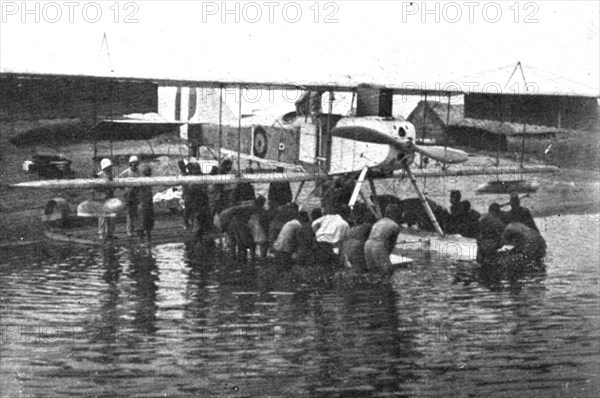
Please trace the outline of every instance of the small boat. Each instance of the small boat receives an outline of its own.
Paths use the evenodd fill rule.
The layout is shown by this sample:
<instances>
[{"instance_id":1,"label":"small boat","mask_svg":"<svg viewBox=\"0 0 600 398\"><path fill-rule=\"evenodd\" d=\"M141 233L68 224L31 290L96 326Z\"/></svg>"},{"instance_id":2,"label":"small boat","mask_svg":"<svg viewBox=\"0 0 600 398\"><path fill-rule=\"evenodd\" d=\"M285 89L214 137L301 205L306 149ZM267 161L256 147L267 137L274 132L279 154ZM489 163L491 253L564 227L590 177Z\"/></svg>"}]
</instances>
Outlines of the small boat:
<instances>
[{"instance_id":1,"label":"small boat","mask_svg":"<svg viewBox=\"0 0 600 398\"><path fill-rule=\"evenodd\" d=\"M409 265L413 263L414 261L413 259L406 257L394 254L390 254L390 261L393 267L394 266L398 266L400 267Z\"/></svg>"},{"instance_id":2,"label":"small boat","mask_svg":"<svg viewBox=\"0 0 600 398\"><path fill-rule=\"evenodd\" d=\"M535 193L539 189L540 185L539 180L512 180L506 181L499 180L488 182L479 186L475 190L477 194L500 194L523 193Z\"/></svg>"},{"instance_id":3,"label":"small boat","mask_svg":"<svg viewBox=\"0 0 600 398\"><path fill-rule=\"evenodd\" d=\"M128 236L125 230L126 221L124 212L102 214L95 212L94 206L78 206L78 212L72 212L66 200L62 198L54 198L47 203L41 216L45 228L43 233L47 239L54 242L89 246L100 246L105 243L99 238L97 217L101 215L114 218L115 226L114 238L111 243L119 245L128 245L142 243L141 238L136 234ZM197 232L183 228L181 216L173 212L171 208L158 206L155 210L155 224L152 234L152 244L192 242L198 239ZM218 239L222 235L219 231L211 230L206 234L206 238ZM106 202L96 202L103 209ZM108 210L115 210L111 207L111 202L108 202ZM112 199L116 203L122 201Z\"/></svg>"},{"instance_id":4,"label":"small boat","mask_svg":"<svg viewBox=\"0 0 600 398\"><path fill-rule=\"evenodd\" d=\"M472 261L476 259L477 249L477 244L475 239L464 237L460 235L448 235L440 236L434 233L413 228L401 227L401 231L397 240L395 252L403 256L408 256L415 260L415 256L420 257L424 253L433 253L441 258L448 258L454 260Z\"/></svg>"}]
</instances>

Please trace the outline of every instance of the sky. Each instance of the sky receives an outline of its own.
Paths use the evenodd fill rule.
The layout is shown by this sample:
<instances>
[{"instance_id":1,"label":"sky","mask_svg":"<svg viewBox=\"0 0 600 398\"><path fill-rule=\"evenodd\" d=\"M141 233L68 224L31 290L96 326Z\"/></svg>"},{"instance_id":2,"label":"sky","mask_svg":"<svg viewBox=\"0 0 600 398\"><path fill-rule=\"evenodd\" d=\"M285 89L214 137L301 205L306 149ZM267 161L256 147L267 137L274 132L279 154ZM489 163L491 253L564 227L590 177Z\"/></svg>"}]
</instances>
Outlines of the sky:
<instances>
[{"instance_id":1,"label":"sky","mask_svg":"<svg viewBox=\"0 0 600 398\"><path fill-rule=\"evenodd\" d=\"M299 83L350 83L369 82L396 86L415 85L433 88L437 85L481 79L476 84L484 84L490 80L504 87L518 60L525 66L526 78L534 79L529 67L544 72L536 75L563 77L562 82L592 93L600 93L600 3L596 1L477 2L323 1L196 2L192 1L80 2L33 2L1 1L0 50L0 67L1 71L64 73L244 81L273 81ZM106 33L108 47L102 39Z\"/></svg>"}]
</instances>

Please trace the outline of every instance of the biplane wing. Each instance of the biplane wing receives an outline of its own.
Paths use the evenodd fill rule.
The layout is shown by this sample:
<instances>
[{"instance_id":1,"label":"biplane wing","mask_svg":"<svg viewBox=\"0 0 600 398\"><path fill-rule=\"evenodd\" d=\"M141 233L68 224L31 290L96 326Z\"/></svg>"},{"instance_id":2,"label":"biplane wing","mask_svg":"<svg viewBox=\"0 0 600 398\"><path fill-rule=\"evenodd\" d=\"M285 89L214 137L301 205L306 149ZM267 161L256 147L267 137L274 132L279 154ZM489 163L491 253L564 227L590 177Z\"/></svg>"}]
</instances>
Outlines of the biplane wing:
<instances>
[{"instance_id":1,"label":"biplane wing","mask_svg":"<svg viewBox=\"0 0 600 398\"><path fill-rule=\"evenodd\" d=\"M143 140L147 140L162 134L177 132L179 127L183 125L183 122L173 122L162 120L154 120L130 118L119 118L117 119L106 119L98 122L86 133L91 137L98 141Z\"/></svg>"},{"instance_id":2,"label":"biplane wing","mask_svg":"<svg viewBox=\"0 0 600 398\"><path fill-rule=\"evenodd\" d=\"M336 117L332 114L333 96L330 96L330 109L327 117L309 126L305 123L298 127L301 146L297 153L309 153L290 162L312 159L313 165L320 157L325 159L325 172L319 172L320 166L313 172L288 173L151 177L130 179L116 179L111 181L88 179L27 182L13 185L22 188L49 188L66 189L108 187L226 184L243 183L267 183L281 181L304 181L321 179L330 175L351 173L366 169L380 169L383 176L391 176L393 171L399 169L409 178L429 217L439 233L443 234L423 194L419 188L410 167L417 153L445 164L464 163L469 156L463 151L444 147L417 146L415 128L409 123L392 117L393 94L447 96L449 101L451 96L466 94L462 90L414 87L357 83L351 84L300 82L251 82L173 79L141 77L32 74L7 74L14 78L46 78L73 79L92 78L110 82L149 83L165 87L189 87L189 97L179 102L179 107L175 106L175 117L185 125L185 134L193 121L194 94L198 105L198 89L203 88L221 89L225 88L250 89L308 90L307 103L296 103L298 112L296 119L312 117L313 109L320 113L322 92L351 92L357 94L356 117ZM240 160L242 152L264 158L270 149L273 153L275 145L269 145L264 129L251 129L250 139L242 140L241 117L240 113L237 131L237 152ZM149 130L143 134L152 134L154 129L162 129L171 126L142 120L138 125L133 121L122 121L112 125L123 132L118 136L121 138L141 127ZM224 129L221 122L222 100L219 101L218 149L222 149L223 138L227 141L229 129ZM200 126L200 144L207 144L205 137L213 136L210 126ZM277 161L288 145L280 140L277 144ZM316 93L317 107L312 106L310 92ZM442 176L454 175L444 170ZM457 175L468 175L461 169ZM493 174L500 174L499 170L493 170Z\"/></svg>"},{"instance_id":3,"label":"biplane wing","mask_svg":"<svg viewBox=\"0 0 600 398\"><path fill-rule=\"evenodd\" d=\"M393 94L445 96L466 94L464 90L457 89L457 85L449 85L442 87L438 85L433 88L426 88L421 85L413 84L392 85L375 82L370 83L362 81L351 81L346 78L342 81L330 80L326 82L304 81L300 80L293 82L269 81L242 81L233 79L229 80L207 79L200 78L196 79L179 79L157 76L142 77L118 75L84 74L69 74L22 72L3 69L0 72L4 77L16 79L92 79L103 82L151 83L160 86L200 88L212 88L216 89L224 88L261 89L286 90L307 90L325 92L354 92L359 87L366 87L384 89Z\"/></svg>"},{"instance_id":4,"label":"biplane wing","mask_svg":"<svg viewBox=\"0 0 600 398\"><path fill-rule=\"evenodd\" d=\"M150 186L204 185L217 184L258 183L268 183L285 181L290 182L299 182L319 179L327 176L322 173L292 172L285 173L248 173L237 175L233 174L217 175L181 176L165 176L130 178L116 178L110 181L103 179L86 178L57 180L32 181L13 184L12 187L19 188L52 189L79 189L102 188L120 188Z\"/></svg>"},{"instance_id":5,"label":"biplane wing","mask_svg":"<svg viewBox=\"0 0 600 398\"><path fill-rule=\"evenodd\" d=\"M413 171L414 176L419 178L424 177L434 178L475 176L493 176L502 175L525 176L545 173L550 174L560 172L560 168L555 166L535 165L530 165L526 167L495 166L483 167L465 167L449 168L445 169L441 167L417 169ZM401 170L398 170L393 174L399 176L404 172Z\"/></svg>"},{"instance_id":6,"label":"biplane wing","mask_svg":"<svg viewBox=\"0 0 600 398\"><path fill-rule=\"evenodd\" d=\"M231 174L221 175L179 176L160 176L133 178L116 178L112 181L90 178L29 181L10 185L15 188L46 189L85 189L106 187L123 188L139 186L165 186L252 183L294 182L314 181L328 177L325 173L318 172L298 172L289 170L285 172ZM413 172L415 177L455 177L485 175L512 175L532 173L554 173L559 172L559 168L551 166L530 166L526 168L495 167L471 169L467 168L455 170L443 170L439 168L423 169L418 169ZM398 177L403 173L401 169L391 174L382 177L382 179Z\"/></svg>"},{"instance_id":7,"label":"biplane wing","mask_svg":"<svg viewBox=\"0 0 600 398\"><path fill-rule=\"evenodd\" d=\"M47 126L43 126L23 131L9 139L12 144L18 147L38 145L50 142L54 144L66 143L70 144L85 141L112 141L135 140L148 140L160 135L168 133L178 133L178 129L185 123L178 121L167 121L163 119L152 119L132 117L120 117L109 119L104 119L97 122L92 126L88 128L80 121L68 121Z\"/></svg>"}]
</instances>

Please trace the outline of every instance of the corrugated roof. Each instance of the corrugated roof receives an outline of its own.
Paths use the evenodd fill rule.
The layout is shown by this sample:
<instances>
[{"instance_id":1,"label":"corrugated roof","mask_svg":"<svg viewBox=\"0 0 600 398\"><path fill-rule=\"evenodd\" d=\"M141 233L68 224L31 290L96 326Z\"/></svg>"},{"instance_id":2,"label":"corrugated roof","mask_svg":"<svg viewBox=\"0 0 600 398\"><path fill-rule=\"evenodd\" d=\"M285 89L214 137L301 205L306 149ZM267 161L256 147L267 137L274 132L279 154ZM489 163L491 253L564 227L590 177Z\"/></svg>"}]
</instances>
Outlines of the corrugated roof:
<instances>
[{"instance_id":1,"label":"corrugated roof","mask_svg":"<svg viewBox=\"0 0 600 398\"><path fill-rule=\"evenodd\" d=\"M448 117L448 105L449 104L435 101L427 101L428 109L433 110L445 126ZM461 104L451 104L449 112L450 122L451 125L459 122L464 119L464 106ZM419 104L421 104L422 100Z\"/></svg>"}]
</instances>

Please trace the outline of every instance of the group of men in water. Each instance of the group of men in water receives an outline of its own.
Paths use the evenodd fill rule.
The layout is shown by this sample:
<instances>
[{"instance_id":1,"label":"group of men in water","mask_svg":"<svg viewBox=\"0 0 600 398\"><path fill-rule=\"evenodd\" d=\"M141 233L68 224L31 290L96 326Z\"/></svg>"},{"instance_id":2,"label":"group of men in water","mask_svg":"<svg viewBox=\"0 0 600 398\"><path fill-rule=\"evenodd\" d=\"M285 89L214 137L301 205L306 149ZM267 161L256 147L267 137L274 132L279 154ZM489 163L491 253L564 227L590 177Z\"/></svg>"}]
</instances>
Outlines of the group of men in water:
<instances>
[{"instance_id":1,"label":"group of men in water","mask_svg":"<svg viewBox=\"0 0 600 398\"><path fill-rule=\"evenodd\" d=\"M151 242L152 231L154 227L154 212L152 188L148 186L142 186L128 188L125 193L123 206L126 213L126 231L128 236L138 235L150 244ZM99 191L104 194L104 208L99 208L98 212L106 212L107 214L98 217L98 232L101 239L105 240L114 238L115 224L114 216L121 208L118 203L112 208L106 205L108 201L115 198L115 188L100 188ZM119 177L126 178L150 177L152 174L151 166L145 165L140 169L140 162L138 157L134 155L129 158L129 167L120 173ZM100 163L101 172L97 176L109 181L114 179L113 163L109 158L103 158Z\"/></svg>"},{"instance_id":2,"label":"group of men in water","mask_svg":"<svg viewBox=\"0 0 600 398\"><path fill-rule=\"evenodd\" d=\"M490 204L487 214L480 218L478 224L477 243L478 247L477 260L482 266L489 267L505 266L509 264L513 265L528 266L534 268L539 268L546 253L546 244L529 210L521 206L518 194L511 194L510 199L511 209L507 212L501 211L501 206L497 203Z\"/></svg>"},{"instance_id":3,"label":"group of men in water","mask_svg":"<svg viewBox=\"0 0 600 398\"><path fill-rule=\"evenodd\" d=\"M458 234L465 237L476 239L478 248L477 253L477 261L485 267L495 267L509 263L523 265L539 265L546 254L546 243L541 235L529 210L521 206L519 196L511 193L510 200L511 209L506 212L501 210L501 205L493 202L489 207L487 214L482 215L471 207L471 203L467 200L463 200L460 191L454 190L450 194L450 206L449 211L430 199L427 200L438 223L445 234ZM401 214L401 222L408 226L417 225L419 229L431 231L435 231L434 227L419 200L415 198L401 200L389 195L384 195L377 198L380 204L393 203L398 204Z\"/></svg>"},{"instance_id":4,"label":"group of men in water","mask_svg":"<svg viewBox=\"0 0 600 398\"><path fill-rule=\"evenodd\" d=\"M325 212L320 208L315 208L310 212L299 210L297 204L291 202L280 204L267 210L264 206L266 199L262 196L258 196L253 203L241 204L223 211L218 217L221 229L231 238L231 244L242 258L271 255L282 264L289 265L296 263L300 265L311 265L318 264L332 266L345 265L362 270L389 270L391 266L389 257L395 245L400 228L398 224L401 216L396 205L390 205L386 210L385 217L378 221L370 210L360 202L352 209L347 205L326 208Z\"/></svg>"},{"instance_id":5,"label":"group of men in water","mask_svg":"<svg viewBox=\"0 0 600 398\"><path fill-rule=\"evenodd\" d=\"M355 183L352 178L340 177L324 185L320 208L313 209L310 213L300 210L294 202L289 182L274 182L269 185L268 198L257 196L251 183L196 185L184 186L182 195L184 203L183 226L201 236L219 229L229 237L229 245L241 258L272 255L284 263L315 264L341 264L362 270L387 270L391 268L390 255L395 245L402 224L417 225L420 229L433 230L432 224L418 199L401 200L391 195L372 197L384 210L383 217L378 221L372 210L360 201L351 209L348 205ZM438 222L446 234L457 234L478 240L477 261L483 265L495 264L509 253L529 262L540 262L545 255L546 245L529 211L520 205L519 195L511 195L511 211L503 212L499 204L492 203L487 214L481 216L467 200L462 200L460 191L451 191L449 211L429 199L429 203ZM128 235L138 234L150 241L154 220L151 187L130 187L125 191L125 204L127 219L126 231ZM118 176L132 178L152 175L149 166L139 167L140 162L136 156L130 156L128 168ZM182 175L201 175L202 171L199 162L192 161L178 163ZM99 232L102 237L113 235L114 221L102 216L99 221ZM226 159L210 171L211 175L232 173L232 160ZM112 179L112 164L108 158L101 161L101 178ZM114 197L114 188L105 191L107 199Z\"/></svg>"}]
</instances>

